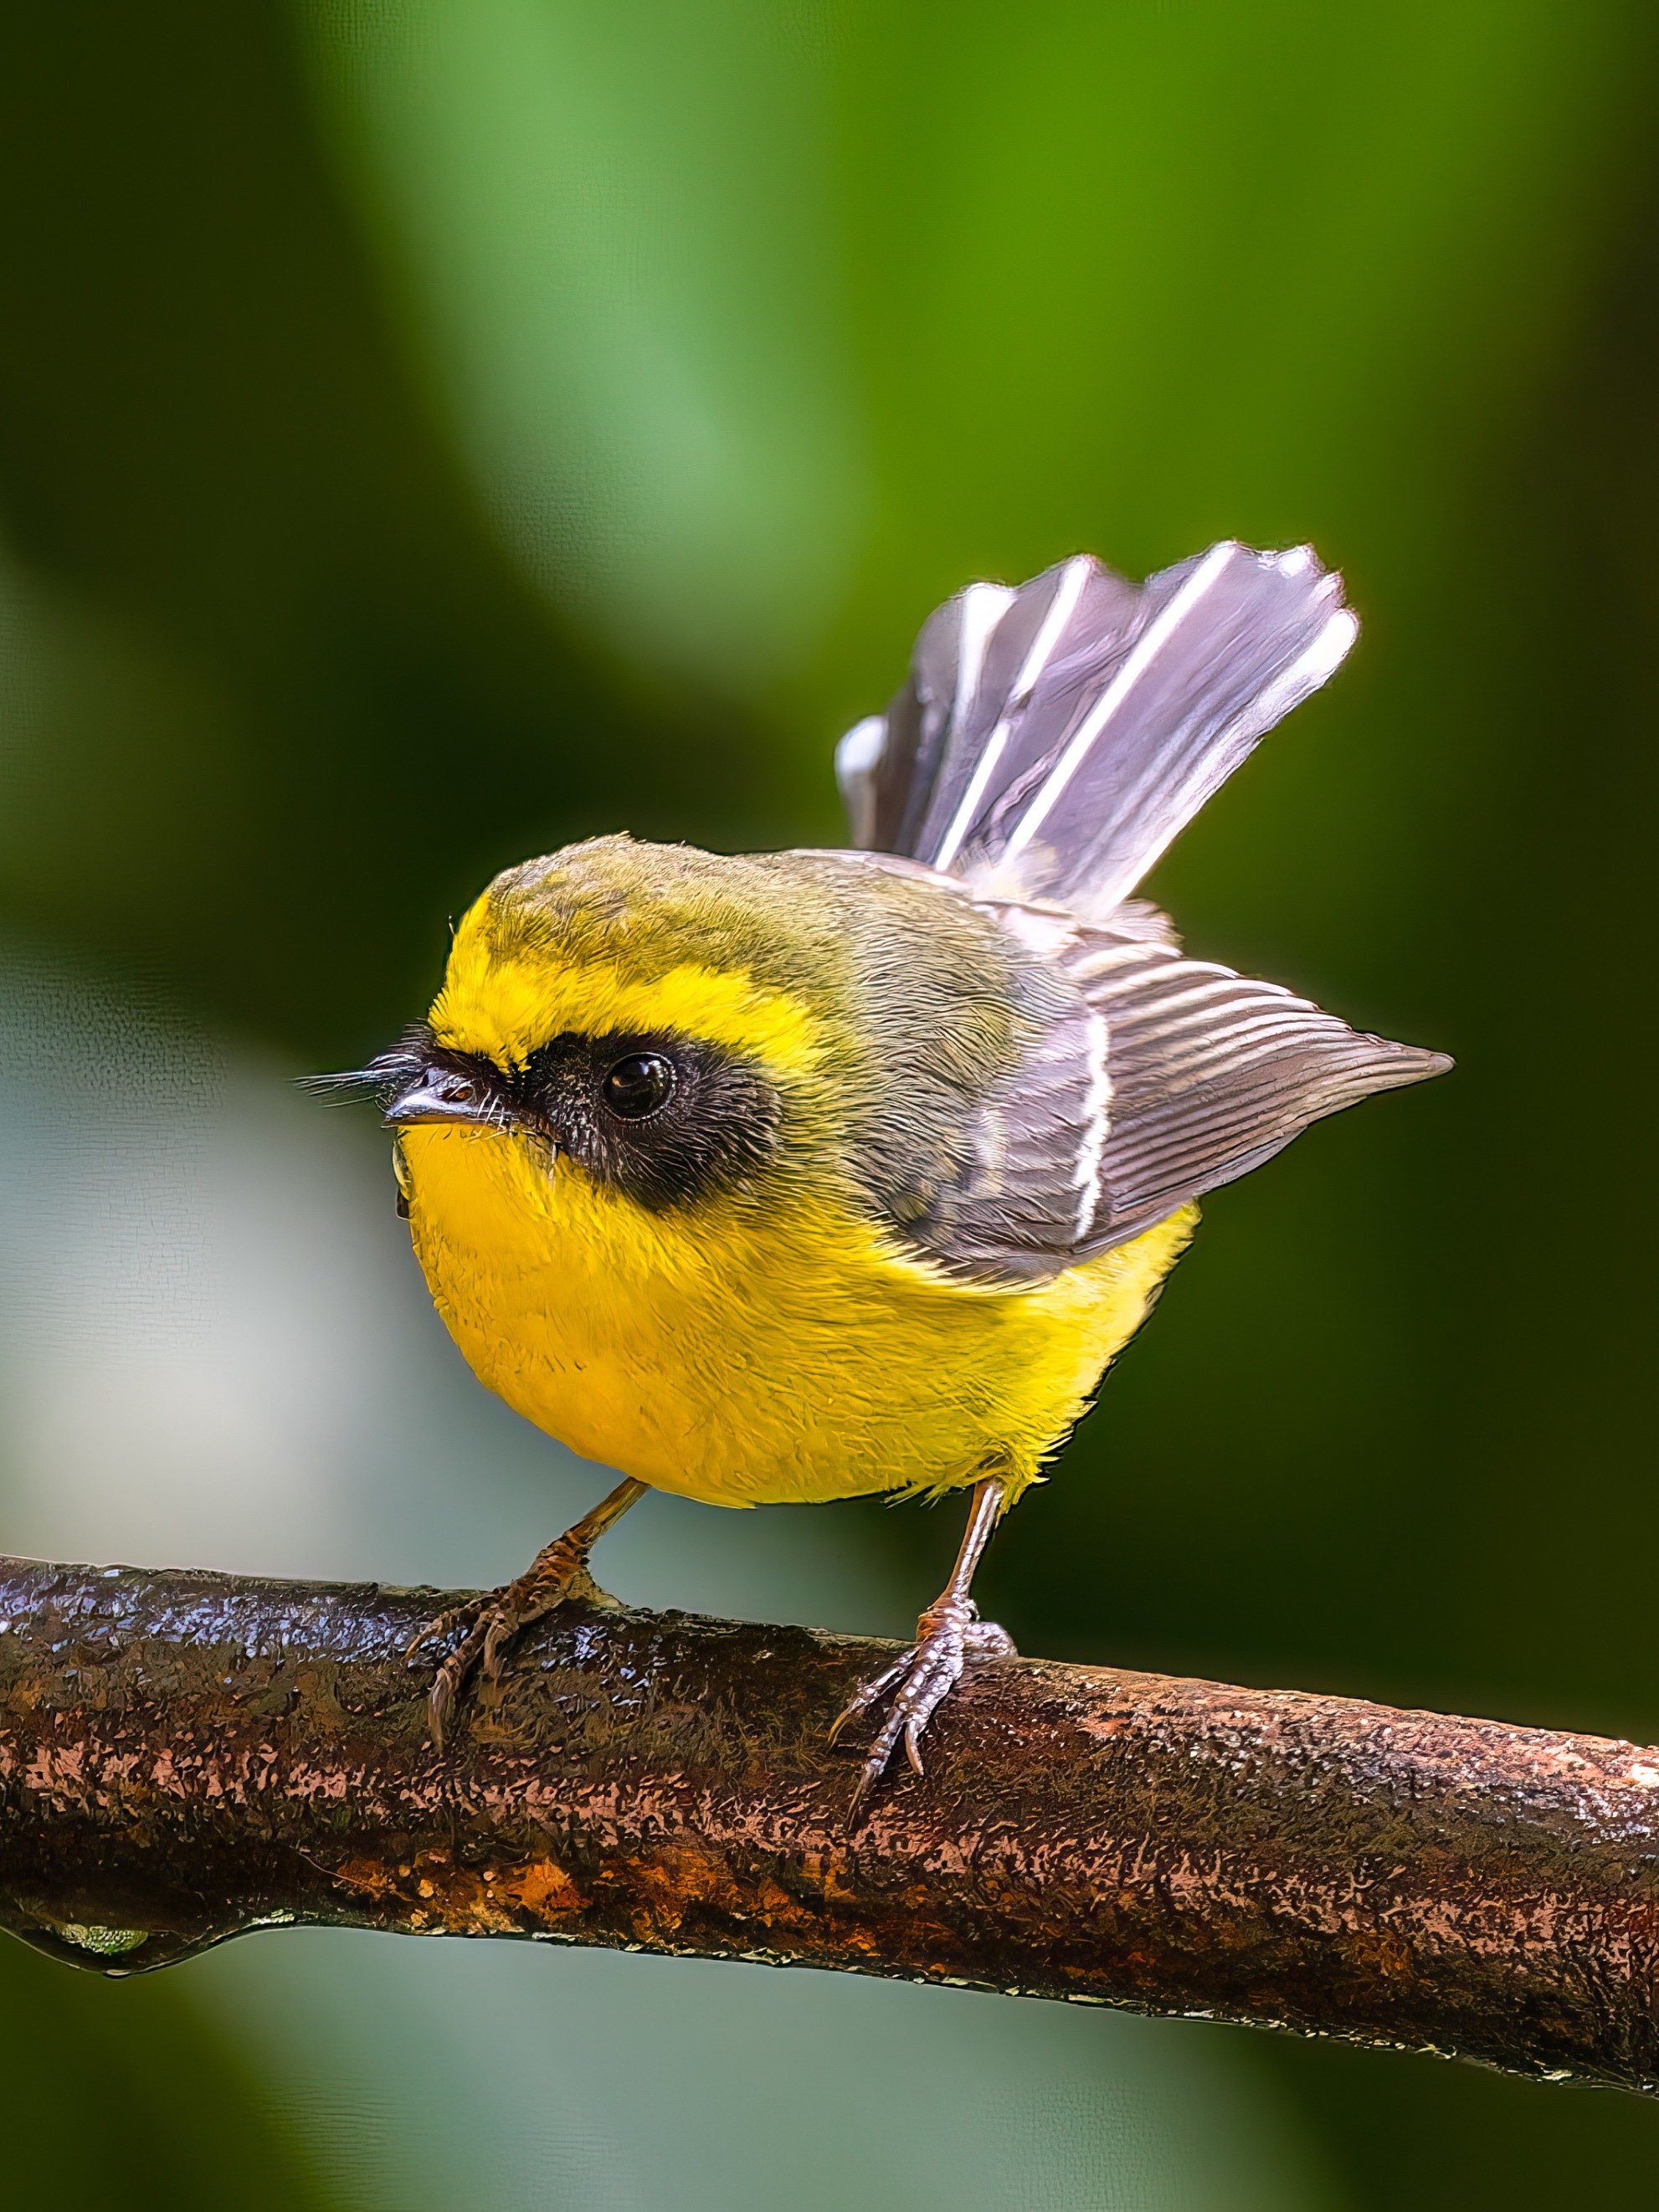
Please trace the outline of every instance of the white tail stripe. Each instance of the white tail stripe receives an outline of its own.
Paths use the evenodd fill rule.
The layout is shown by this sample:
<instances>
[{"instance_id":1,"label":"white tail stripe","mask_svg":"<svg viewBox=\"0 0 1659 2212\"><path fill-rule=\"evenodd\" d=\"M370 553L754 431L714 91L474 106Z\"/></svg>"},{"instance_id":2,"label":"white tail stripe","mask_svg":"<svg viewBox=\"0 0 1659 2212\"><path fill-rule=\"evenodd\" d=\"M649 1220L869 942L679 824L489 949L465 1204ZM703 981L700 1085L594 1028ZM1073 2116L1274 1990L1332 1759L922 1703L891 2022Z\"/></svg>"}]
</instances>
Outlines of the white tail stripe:
<instances>
[{"instance_id":1,"label":"white tail stripe","mask_svg":"<svg viewBox=\"0 0 1659 2212\"><path fill-rule=\"evenodd\" d=\"M845 733L836 746L835 758L836 771L844 791L859 778L872 774L878 765L885 750L888 725L884 715L872 715L861 720Z\"/></svg>"},{"instance_id":2,"label":"white tail stripe","mask_svg":"<svg viewBox=\"0 0 1659 2212\"><path fill-rule=\"evenodd\" d=\"M962 595L962 607L952 719L957 721L967 712L976 692L989 641L1003 613L1016 596L1012 589L986 583L977 583L968 586Z\"/></svg>"},{"instance_id":3,"label":"white tail stripe","mask_svg":"<svg viewBox=\"0 0 1659 2212\"><path fill-rule=\"evenodd\" d=\"M1088 556L1077 556L1067 562L1048 610L1009 694L1007 709L987 740L956 814L931 858L931 864L943 870L950 867L971 823L1008 739L1013 718L1022 708L1076 608L1094 564Z\"/></svg>"},{"instance_id":4,"label":"white tail stripe","mask_svg":"<svg viewBox=\"0 0 1659 2212\"><path fill-rule=\"evenodd\" d=\"M1338 606L1322 625L1313 641L1294 662L1217 732L1211 744L1228 752L1237 742L1254 743L1310 692L1319 688L1341 663L1358 633L1358 619L1350 611ZM1145 763L1139 781L1120 795L1119 805L1136 808L1165 780L1170 766L1163 756L1154 756ZM1340 592L1340 578L1333 574L1323 576L1315 591L1317 598L1332 599ZM1289 555L1266 556L1265 564L1283 574ZM1210 788L1217 787L1230 771L1223 765ZM1251 557L1244 548L1234 546L1231 550Z\"/></svg>"},{"instance_id":5,"label":"white tail stripe","mask_svg":"<svg viewBox=\"0 0 1659 2212\"><path fill-rule=\"evenodd\" d=\"M1252 736L1263 734L1303 699L1321 687L1340 666L1358 635L1358 620L1350 609L1340 608L1332 613L1312 642L1279 678L1259 694L1241 721Z\"/></svg>"},{"instance_id":6,"label":"white tail stripe","mask_svg":"<svg viewBox=\"0 0 1659 2212\"><path fill-rule=\"evenodd\" d=\"M1237 558L1252 558L1235 542L1224 541L1212 549L1132 649L1119 672L1062 752L1054 769L1006 843L1002 858L1011 861L1029 844L1059 800L1101 732L1120 708L1163 647Z\"/></svg>"},{"instance_id":7,"label":"white tail stripe","mask_svg":"<svg viewBox=\"0 0 1659 2212\"><path fill-rule=\"evenodd\" d=\"M1251 746L1299 702L1326 682L1346 656L1358 632L1358 620L1349 610L1339 608L1324 622L1312 643L1240 713L1214 734L1209 774L1192 791L1194 807L1204 803L1231 772L1236 748ZM1168 763L1159 757L1148 762L1139 781L1119 794L1118 804L1133 814L1169 775ZM1156 863L1179 827L1174 823L1161 842L1145 847L1136 865L1142 874ZM1338 580L1328 577L1327 586L1334 588Z\"/></svg>"},{"instance_id":8,"label":"white tail stripe","mask_svg":"<svg viewBox=\"0 0 1659 2212\"><path fill-rule=\"evenodd\" d=\"M847 811L855 846L867 847L874 839L877 799L874 779L887 746L888 726L884 715L866 717L842 737L835 753L835 771Z\"/></svg>"}]
</instances>

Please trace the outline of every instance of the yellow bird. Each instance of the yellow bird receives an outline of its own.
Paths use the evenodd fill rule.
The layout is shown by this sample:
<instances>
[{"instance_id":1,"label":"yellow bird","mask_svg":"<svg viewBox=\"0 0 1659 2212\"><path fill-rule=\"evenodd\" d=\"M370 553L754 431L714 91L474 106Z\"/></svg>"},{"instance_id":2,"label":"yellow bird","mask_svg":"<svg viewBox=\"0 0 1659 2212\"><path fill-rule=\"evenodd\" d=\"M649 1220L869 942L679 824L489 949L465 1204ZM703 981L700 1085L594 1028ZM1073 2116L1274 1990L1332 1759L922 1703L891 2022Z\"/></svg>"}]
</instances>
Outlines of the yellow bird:
<instances>
[{"instance_id":1,"label":"yellow bird","mask_svg":"<svg viewBox=\"0 0 1659 2212\"><path fill-rule=\"evenodd\" d=\"M977 1617L970 1580L993 1527L1065 1439L1190 1237L1200 1195L1259 1165L1316 1117L1449 1066L1444 1057L1357 1033L1287 991L1184 956L1164 916L1130 896L1158 855L1273 725L1334 672L1356 633L1339 583L1306 549L1266 555L1227 542L1135 587L1085 556L1017 588L972 584L930 618L893 706L848 733L836 757L856 849L731 856L604 836L503 872L465 916L427 1024L351 1079L380 1095L416 1251L440 1313L477 1376L531 1422L625 1479L511 1584L433 1624L421 1644L463 1632L437 1669L429 1708L437 1741L473 1668L494 1676L512 1637L587 1582L591 1546L649 1487L726 1507L966 1488L972 1504L957 1564L907 1651L836 1722L884 1706L854 1802L878 1779L900 1741L919 1773L921 1733L968 1662L1012 1651L1005 1632Z\"/></svg>"}]
</instances>

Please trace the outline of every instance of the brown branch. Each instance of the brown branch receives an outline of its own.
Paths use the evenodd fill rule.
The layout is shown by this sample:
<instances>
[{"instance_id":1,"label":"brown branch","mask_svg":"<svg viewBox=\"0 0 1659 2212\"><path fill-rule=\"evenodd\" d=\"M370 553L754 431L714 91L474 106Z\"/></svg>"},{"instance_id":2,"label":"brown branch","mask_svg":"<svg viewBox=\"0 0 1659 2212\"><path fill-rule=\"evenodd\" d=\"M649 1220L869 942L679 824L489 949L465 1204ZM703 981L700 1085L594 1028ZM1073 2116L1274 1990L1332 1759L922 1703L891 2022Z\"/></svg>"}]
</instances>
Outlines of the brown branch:
<instances>
[{"instance_id":1,"label":"brown branch","mask_svg":"<svg viewBox=\"0 0 1659 2212\"><path fill-rule=\"evenodd\" d=\"M290 1920L429 1933L521 1936L834 1967L1223 2018L1461 2055L1521 2072L1589 2076L1653 2093L1659 2079L1659 1754L1618 1742L1313 1697L1023 1661L986 1668L946 1705L928 1738L929 1774L890 1782L854 1836L843 1825L856 1762L824 1747L830 1717L889 1647L803 1631L589 1607L554 1617L526 1641L497 1704L472 1709L441 1758L424 1741L422 1691L400 1657L435 1593L0 1561L0 1923L53 1954L114 1973L168 1962L250 1927Z\"/></svg>"}]
</instances>

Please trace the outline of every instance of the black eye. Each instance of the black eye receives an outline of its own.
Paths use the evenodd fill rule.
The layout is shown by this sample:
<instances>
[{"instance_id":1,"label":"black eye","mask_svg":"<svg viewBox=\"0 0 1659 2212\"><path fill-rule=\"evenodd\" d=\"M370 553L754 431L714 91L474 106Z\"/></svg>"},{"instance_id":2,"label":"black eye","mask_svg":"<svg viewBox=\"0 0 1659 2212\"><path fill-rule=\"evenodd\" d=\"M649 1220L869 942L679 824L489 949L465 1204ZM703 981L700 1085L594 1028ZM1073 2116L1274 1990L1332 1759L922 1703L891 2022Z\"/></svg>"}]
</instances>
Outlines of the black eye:
<instances>
[{"instance_id":1,"label":"black eye","mask_svg":"<svg viewBox=\"0 0 1659 2212\"><path fill-rule=\"evenodd\" d=\"M635 1121L645 1119L660 1110L672 1097L675 1085L675 1072L672 1062L659 1053L631 1054L616 1062L603 1078L602 1096L608 1109L621 1119Z\"/></svg>"}]
</instances>

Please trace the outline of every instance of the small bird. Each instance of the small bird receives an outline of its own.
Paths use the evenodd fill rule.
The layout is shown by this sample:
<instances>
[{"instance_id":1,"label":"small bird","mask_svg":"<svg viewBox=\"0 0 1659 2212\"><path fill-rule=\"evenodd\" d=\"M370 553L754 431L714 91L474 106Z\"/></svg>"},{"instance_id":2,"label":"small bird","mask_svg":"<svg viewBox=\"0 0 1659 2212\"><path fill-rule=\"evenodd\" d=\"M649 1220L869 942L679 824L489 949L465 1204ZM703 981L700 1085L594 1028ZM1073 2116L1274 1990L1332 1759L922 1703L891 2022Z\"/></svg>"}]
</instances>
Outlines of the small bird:
<instances>
[{"instance_id":1,"label":"small bird","mask_svg":"<svg viewBox=\"0 0 1659 2212\"><path fill-rule=\"evenodd\" d=\"M978 1616L970 1583L992 1530L1066 1438L1191 1237L1202 1195L1259 1166L1316 1118L1449 1067L1446 1057L1358 1033L1287 990L1186 956L1164 915L1131 896L1159 855L1270 728L1335 671L1357 633L1340 584L1307 548L1266 554L1226 541L1135 587L1089 556L1073 556L1018 588L972 583L930 617L893 705L850 731L836 752L853 848L735 856L602 836L500 874L462 920L427 1023L346 1082L374 1091L393 1138L401 1206L436 1308L478 1377L531 1422L624 1479L514 1582L432 1622L410 1658L461 1633L435 1669L428 1717L438 1746L473 1669L493 1680L514 1636L568 1596L593 1593L586 1563L595 1540L651 1487L724 1506L967 1490L968 1526L952 1574L901 1657L856 1693L831 1733L875 1713L853 1808L879 1782L900 1742L917 1774L928 1720L969 1664L1012 1654L1006 1633Z\"/></svg>"}]
</instances>

